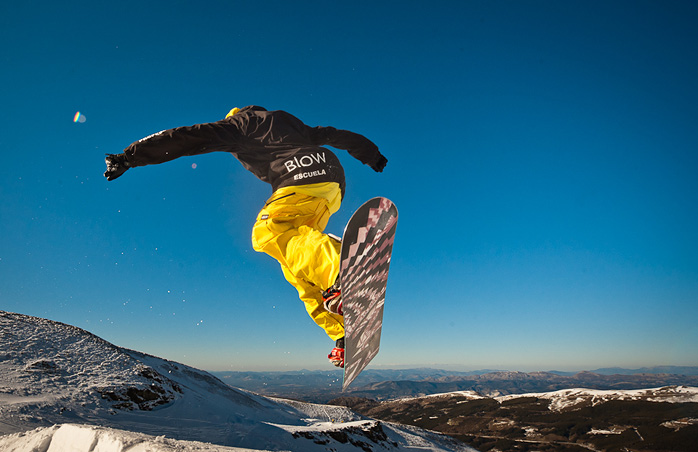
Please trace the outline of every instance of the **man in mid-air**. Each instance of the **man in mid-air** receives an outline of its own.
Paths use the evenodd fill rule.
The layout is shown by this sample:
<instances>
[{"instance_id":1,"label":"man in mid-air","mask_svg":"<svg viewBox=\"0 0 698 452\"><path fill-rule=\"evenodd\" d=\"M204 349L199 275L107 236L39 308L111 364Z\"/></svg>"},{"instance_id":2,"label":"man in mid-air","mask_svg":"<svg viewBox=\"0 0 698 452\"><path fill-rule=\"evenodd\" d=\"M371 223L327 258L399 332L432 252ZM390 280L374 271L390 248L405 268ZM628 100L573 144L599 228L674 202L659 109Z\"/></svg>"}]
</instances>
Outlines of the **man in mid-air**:
<instances>
[{"instance_id":1,"label":"man in mid-air","mask_svg":"<svg viewBox=\"0 0 698 452\"><path fill-rule=\"evenodd\" d=\"M250 171L261 180L271 184L273 192L258 215L252 231L252 243L255 250L270 255L280 263L285 278L297 289L309 315L336 344L328 357L335 366L344 367L344 329L339 275L340 263L340 241L323 233L331 215L340 208L345 189L344 171L337 156L322 145L328 145L343 150L378 172L382 172L388 161L373 142L361 135L332 127L310 127L286 111L269 111L256 105L232 109L223 120L162 131L133 143L120 154L109 154L106 158L107 170L104 175L110 181L119 177L130 168L166 162L181 157L219 151L230 152Z\"/></svg>"}]
</instances>

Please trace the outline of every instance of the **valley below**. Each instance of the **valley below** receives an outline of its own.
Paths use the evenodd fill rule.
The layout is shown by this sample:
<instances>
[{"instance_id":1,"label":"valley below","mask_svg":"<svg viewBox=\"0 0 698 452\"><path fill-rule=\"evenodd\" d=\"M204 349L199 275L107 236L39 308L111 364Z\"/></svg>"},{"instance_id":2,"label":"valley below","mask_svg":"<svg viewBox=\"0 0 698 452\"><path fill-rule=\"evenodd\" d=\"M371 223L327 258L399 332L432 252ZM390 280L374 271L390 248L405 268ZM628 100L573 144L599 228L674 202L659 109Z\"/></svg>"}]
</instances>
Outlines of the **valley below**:
<instances>
[{"instance_id":1,"label":"valley below","mask_svg":"<svg viewBox=\"0 0 698 452\"><path fill-rule=\"evenodd\" d=\"M677 451L694 452L698 446L698 389L685 387L665 387L653 389L630 391L565 390L555 392L496 397L485 397L473 392L460 392L379 402L374 400L356 397L338 398L330 403L346 406L359 413L377 419L410 425L447 434L480 451L542 451L546 452L619 451Z\"/></svg>"}]
</instances>

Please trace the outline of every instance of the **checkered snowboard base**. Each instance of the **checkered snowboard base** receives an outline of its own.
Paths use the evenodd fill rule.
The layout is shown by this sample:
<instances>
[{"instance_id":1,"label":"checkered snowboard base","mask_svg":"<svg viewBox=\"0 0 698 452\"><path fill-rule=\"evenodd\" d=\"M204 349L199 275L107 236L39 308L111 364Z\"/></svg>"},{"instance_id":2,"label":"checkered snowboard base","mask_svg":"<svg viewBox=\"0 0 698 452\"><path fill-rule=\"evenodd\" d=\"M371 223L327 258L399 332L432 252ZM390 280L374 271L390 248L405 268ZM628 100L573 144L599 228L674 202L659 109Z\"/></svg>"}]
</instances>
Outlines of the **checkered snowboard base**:
<instances>
[{"instance_id":1,"label":"checkered snowboard base","mask_svg":"<svg viewBox=\"0 0 698 452\"><path fill-rule=\"evenodd\" d=\"M379 350L387 280L398 215L397 207L387 198L378 197L365 202L353 215L346 226L342 240L340 276L345 333L345 362L343 389L344 391L377 354Z\"/></svg>"}]
</instances>

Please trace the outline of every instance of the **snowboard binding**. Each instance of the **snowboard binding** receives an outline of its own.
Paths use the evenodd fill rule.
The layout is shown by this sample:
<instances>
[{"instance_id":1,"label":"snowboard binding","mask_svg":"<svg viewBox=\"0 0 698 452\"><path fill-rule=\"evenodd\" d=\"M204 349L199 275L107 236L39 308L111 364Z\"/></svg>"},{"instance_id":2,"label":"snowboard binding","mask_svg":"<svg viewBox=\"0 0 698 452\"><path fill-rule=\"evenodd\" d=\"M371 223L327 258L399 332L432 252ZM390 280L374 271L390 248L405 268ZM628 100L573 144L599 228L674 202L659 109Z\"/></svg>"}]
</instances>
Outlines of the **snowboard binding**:
<instances>
[{"instance_id":1,"label":"snowboard binding","mask_svg":"<svg viewBox=\"0 0 698 452\"><path fill-rule=\"evenodd\" d=\"M323 307L329 312L334 314L343 315L341 294L341 290L338 284L336 283L331 287L323 292Z\"/></svg>"}]
</instances>

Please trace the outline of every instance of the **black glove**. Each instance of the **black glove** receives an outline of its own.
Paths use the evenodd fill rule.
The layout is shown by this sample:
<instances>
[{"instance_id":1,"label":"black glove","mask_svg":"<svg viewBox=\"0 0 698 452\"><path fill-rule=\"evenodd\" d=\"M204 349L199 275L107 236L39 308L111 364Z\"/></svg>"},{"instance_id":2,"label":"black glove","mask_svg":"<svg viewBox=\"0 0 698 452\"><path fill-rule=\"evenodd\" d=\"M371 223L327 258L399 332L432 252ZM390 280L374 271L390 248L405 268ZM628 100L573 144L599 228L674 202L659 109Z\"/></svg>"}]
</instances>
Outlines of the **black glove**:
<instances>
[{"instance_id":1,"label":"black glove","mask_svg":"<svg viewBox=\"0 0 698 452\"><path fill-rule=\"evenodd\" d=\"M386 165L388 161L386 157L382 155L380 155L380 156L376 162L369 166L377 172L382 172Z\"/></svg>"},{"instance_id":2,"label":"black glove","mask_svg":"<svg viewBox=\"0 0 698 452\"><path fill-rule=\"evenodd\" d=\"M107 166L107 170L104 174L108 181L111 181L121 176L131 166L124 153L120 154L107 154L105 160Z\"/></svg>"}]
</instances>

